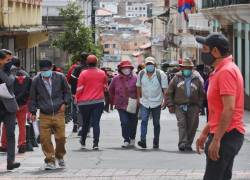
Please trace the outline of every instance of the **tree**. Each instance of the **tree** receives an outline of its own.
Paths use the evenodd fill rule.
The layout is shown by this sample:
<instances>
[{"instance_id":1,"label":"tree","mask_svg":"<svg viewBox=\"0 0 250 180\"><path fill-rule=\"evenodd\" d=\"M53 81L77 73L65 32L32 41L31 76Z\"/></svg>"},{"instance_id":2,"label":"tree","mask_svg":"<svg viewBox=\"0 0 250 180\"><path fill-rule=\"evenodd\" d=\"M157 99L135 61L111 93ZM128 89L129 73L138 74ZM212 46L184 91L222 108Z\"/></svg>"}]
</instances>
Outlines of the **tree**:
<instances>
[{"instance_id":1,"label":"tree","mask_svg":"<svg viewBox=\"0 0 250 180\"><path fill-rule=\"evenodd\" d=\"M66 8L61 8L60 11L59 15L63 17L64 19L64 32L60 33L58 37L53 41L53 46L54 46L67 52L73 56L73 61L77 59L83 51L86 52L92 53L99 57L103 54L102 53L101 46L97 45L93 42L92 36L92 32L91 28L85 26L82 21L83 19L83 12L77 4L77 3L73 2L69 2L69 3Z\"/></svg>"}]
</instances>

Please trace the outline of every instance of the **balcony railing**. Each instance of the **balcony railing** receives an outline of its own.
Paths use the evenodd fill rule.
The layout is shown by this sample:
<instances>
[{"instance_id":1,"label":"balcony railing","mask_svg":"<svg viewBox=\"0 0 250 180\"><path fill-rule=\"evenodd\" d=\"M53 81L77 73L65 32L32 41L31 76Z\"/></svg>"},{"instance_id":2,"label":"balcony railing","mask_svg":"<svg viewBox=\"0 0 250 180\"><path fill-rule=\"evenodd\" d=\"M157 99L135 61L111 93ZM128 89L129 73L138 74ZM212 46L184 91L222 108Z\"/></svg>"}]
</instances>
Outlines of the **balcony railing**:
<instances>
[{"instance_id":1,"label":"balcony railing","mask_svg":"<svg viewBox=\"0 0 250 180\"><path fill-rule=\"evenodd\" d=\"M250 0L202 0L202 8L210 8L217 7L226 6L238 4L250 4Z\"/></svg>"}]
</instances>

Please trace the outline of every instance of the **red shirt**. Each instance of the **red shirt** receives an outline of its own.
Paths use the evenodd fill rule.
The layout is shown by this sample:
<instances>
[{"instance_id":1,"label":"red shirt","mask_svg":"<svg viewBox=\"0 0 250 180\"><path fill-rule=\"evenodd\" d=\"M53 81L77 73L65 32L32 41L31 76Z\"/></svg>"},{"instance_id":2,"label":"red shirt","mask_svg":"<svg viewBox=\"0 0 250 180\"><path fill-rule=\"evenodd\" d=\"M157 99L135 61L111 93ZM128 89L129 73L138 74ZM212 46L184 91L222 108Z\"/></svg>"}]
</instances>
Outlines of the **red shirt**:
<instances>
[{"instance_id":1,"label":"red shirt","mask_svg":"<svg viewBox=\"0 0 250 180\"><path fill-rule=\"evenodd\" d=\"M244 134L245 130L243 121L244 109L244 87L243 78L241 73L239 69L233 61L232 55L228 57L221 61L216 67L214 72L210 75L209 80L208 95L209 118L208 122L210 127L210 133L215 133L217 129L218 124L220 120L223 109L222 96L226 95L235 96L235 108L233 113L231 122L226 132L228 132L236 128L240 133Z\"/></svg>"},{"instance_id":2,"label":"red shirt","mask_svg":"<svg viewBox=\"0 0 250 180\"><path fill-rule=\"evenodd\" d=\"M104 71L101 70L97 68L90 68L81 72L81 73L78 80L76 96L77 103L80 105L91 104L102 102L104 102L104 92L107 88L107 77Z\"/></svg>"},{"instance_id":3,"label":"red shirt","mask_svg":"<svg viewBox=\"0 0 250 180\"><path fill-rule=\"evenodd\" d=\"M66 76L67 81L70 82L71 76L72 73L75 68L76 68L77 64L73 64L68 71L67 75Z\"/></svg>"}]
</instances>

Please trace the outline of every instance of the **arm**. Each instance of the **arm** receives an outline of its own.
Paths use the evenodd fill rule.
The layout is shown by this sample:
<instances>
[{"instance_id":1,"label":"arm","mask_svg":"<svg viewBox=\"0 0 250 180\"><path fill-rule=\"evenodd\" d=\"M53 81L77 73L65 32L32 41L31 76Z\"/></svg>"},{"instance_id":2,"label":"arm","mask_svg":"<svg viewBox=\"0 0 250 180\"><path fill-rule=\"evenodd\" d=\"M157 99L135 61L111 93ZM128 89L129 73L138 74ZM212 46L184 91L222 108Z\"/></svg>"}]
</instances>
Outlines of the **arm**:
<instances>
[{"instance_id":1,"label":"arm","mask_svg":"<svg viewBox=\"0 0 250 180\"><path fill-rule=\"evenodd\" d=\"M169 107L174 106L174 101L175 87L176 78L177 78L176 76L170 81L169 86L166 93L167 105Z\"/></svg>"},{"instance_id":2,"label":"arm","mask_svg":"<svg viewBox=\"0 0 250 180\"><path fill-rule=\"evenodd\" d=\"M37 79L34 79L31 85L30 91L30 95L29 108L29 113L30 111L32 115L36 115L37 107L37 98L36 83Z\"/></svg>"},{"instance_id":3,"label":"arm","mask_svg":"<svg viewBox=\"0 0 250 180\"><path fill-rule=\"evenodd\" d=\"M85 74L81 73L78 79L76 93L75 97L77 98L75 99L78 99L80 95L84 90L84 75Z\"/></svg>"},{"instance_id":4,"label":"arm","mask_svg":"<svg viewBox=\"0 0 250 180\"><path fill-rule=\"evenodd\" d=\"M199 92L199 103L200 107L202 107L203 101L205 98L204 84L204 82L202 82L199 80L200 85Z\"/></svg>"},{"instance_id":5,"label":"arm","mask_svg":"<svg viewBox=\"0 0 250 180\"><path fill-rule=\"evenodd\" d=\"M69 85L64 75L62 75L62 79L63 91L63 96L64 102L66 105L70 104L71 100L71 94Z\"/></svg>"},{"instance_id":6,"label":"arm","mask_svg":"<svg viewBox=\"0 0 250 180\"><path fill-rule=\"evenodd\" d=\"M204 150L204 145L208 135L210 128L208 122L205 127L203 129L199 137L196 142L196 150L198 154L201 154L201 150Z\"/></svg>"},{"instance_id":7,"label":"arm","mask_svg":"<svg viewBox=\"0 0 250 180\"><path fill-rule=\"evenodd\" d=\"M14 77L13 79L6 74L3 70L0 70L0 77L2 81L2 82L6 83L6 87L7 86L9 90L13 88L14 81Z\"/></svg>"}]
</instances>

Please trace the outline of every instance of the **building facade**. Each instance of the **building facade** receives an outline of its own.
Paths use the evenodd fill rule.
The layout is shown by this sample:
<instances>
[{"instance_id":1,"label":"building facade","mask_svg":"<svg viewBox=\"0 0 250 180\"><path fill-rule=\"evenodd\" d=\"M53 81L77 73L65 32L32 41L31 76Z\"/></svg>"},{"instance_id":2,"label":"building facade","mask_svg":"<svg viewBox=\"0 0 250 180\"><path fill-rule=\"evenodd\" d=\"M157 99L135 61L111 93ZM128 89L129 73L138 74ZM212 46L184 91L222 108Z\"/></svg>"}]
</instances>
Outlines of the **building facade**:
<instances>
[{"instance_id":1,"label":"building facade","mask_svg":"<svg viewBox=\"0 0 250 180\"><path fill-rule=\"evenodd\" d=\"M213 22L213 29L219 29L229 38L232 52L234 56L236 64L238 65L243 75L245 83L245 105L246 109L250 109L250 10L249 12L250 6L250 0L236 0L232 1L212 0L202 0L202 7L201 11L204 15L209 21Z\"/></svg>"},{"instance_id":2,"label":"building facade","mask_svg":"<svg viewBox=\"0 0 250 180\"><path fill-rule=\"evenodd\" d=\"M133 1L130 1L126 2L126 17L147 17L148 8L148 4L144 2Z\"/></svg>"},{"instance_id":3,"label":"building facade","mask_svg":"<svg viewBox=\"0 0 250 180\"><path fill-rule=\"evenodd\" d=\"M42 0L35 0L31 1L23 0L15 1L17 0L1 0L0 3L0 49L4 48L9 49L16 55L21 59L22 67L26 69L28 72L37 71L37 63L40 58L39 55L39 50L38 46L39 44L48 40L48 34L46 29L42 25Z\"/></svg>"}]
</instances>

